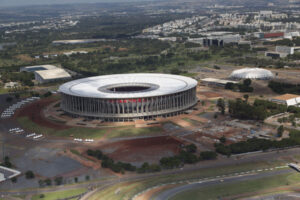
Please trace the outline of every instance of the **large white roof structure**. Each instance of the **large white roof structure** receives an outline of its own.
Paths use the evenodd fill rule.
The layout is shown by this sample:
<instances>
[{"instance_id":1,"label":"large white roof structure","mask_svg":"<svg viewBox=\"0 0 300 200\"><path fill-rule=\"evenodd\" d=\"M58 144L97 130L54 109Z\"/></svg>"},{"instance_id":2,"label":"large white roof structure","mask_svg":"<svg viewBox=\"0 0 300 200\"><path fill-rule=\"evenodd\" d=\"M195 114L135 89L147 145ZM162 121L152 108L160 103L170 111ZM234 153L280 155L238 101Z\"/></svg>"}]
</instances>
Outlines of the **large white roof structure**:
<instances>
[{"instance_id":1,"label":"large white roof structure","mask_svg":"<svg viewBox=\"0 0 300 200\"><path fill-rule=\"evenodd\" d=\"M85 78L72 81L66 83L60 86L59 90L60 92L74 96L84 97L101 98L109 99L112 98L130 98L149 97L172 94L184 91L193 88L197 86L197 81L191 78L177 75L162 74L148 73L134 73L132 74L124 74L108 75ZM124 87L140 87L144 89L133 91L116 91L112 88L121 88Z\"/></svg>"},{"instance_id":2,"label":"large white roof structure","mask_svg":"<svg viewBox=\"0 0 300 200\"><path fill-rule=\"evenodd\" d=\"M71 75L63 69L59 68L56 68L56 69L45 70L35 71L35 74L39 76L41 79L45 80L62 79L67 78L71 78Z\"/></svg>"},{"instance_id":3,"label":"large white roof structure","mask_svg":"<svg viewBox=\"0 0 300 200\"><path fill-rule=\"evenodd\" d=\"M271 71L265 69L257 68L244 68L242 69L236 70L231 73L230 78L239 79L261 79L263 80L268 79L272 79L274 76Z\"/></svg>"}]
</instances>

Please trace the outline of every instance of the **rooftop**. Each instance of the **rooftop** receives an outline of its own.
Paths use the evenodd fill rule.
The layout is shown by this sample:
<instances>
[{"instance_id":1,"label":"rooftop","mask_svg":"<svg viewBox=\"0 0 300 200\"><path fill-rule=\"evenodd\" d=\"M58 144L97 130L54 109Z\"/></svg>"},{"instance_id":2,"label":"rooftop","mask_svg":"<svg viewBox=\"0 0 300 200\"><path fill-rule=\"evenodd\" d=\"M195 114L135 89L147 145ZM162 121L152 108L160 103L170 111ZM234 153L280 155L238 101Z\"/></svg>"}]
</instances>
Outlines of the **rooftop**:
<instances>
[{"instance_id":1,"label":"rooftop","mask_svg":"<svg viewBox=\"0 0 300 200\"><path fill-rule=\"evenodd\" d=\"M55 68L57 69L44 70L36 71L35 73L39 75L39 76L45 80L50 79L55 79L66 78L70 78L71 76L70 74L63 69L59 68Z\"/></svg>"},{"instance_id":2,"label":"rooftop","mask_svg":"<svg viewBox=\"0 0 300 200\"><path fill-rule=\"evenodd\" d=\"M300 96L300 95L290 94L285 94L283 95L277 96L272 98L272 99L281 100L287 100L295 98L299 98Z\"/></svg>"},{"instance_id":3,"label":"rooftop","mask_svg":"<svg viewBox=\"0 0 300 200\"><path fill-rule=\"evenodd\" d=\"M75 96L91 97L96 98L132 98L149 97L165 95L172 94L190 89L197 86L197 81L191 78L177 75L164 74L146 73L135 73L131 74L120 74L99 76L86 78L68 82L60 86L59 91L63 93Z\"/></svg>"}]
</instances>

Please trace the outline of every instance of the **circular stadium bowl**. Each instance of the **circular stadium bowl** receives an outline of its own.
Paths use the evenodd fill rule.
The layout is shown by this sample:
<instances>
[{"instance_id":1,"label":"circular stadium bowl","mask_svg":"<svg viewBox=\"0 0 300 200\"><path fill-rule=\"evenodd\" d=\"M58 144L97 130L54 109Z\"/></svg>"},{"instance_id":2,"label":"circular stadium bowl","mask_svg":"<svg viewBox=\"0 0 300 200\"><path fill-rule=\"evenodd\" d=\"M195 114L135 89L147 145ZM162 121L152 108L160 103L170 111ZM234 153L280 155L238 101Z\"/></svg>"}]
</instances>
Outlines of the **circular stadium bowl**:
<instances>
[{"instance_id":1,"label":"circular stadium bowl","mask_svg":"<svg viewBox=\"0 0 300 200\"><path fill-rule=\"evenodd\" d=\"M126 121L136 119L152 119L159 116L171 116L179 114L192 107L197 103L196 93L197 81L191 78L177 75L146 73L138 73L134 74L124 74L108 75L85 78L67 82L59 87L59 91L62 97L61 104L61 109L70 114L77 116L83 116L101 119L107 121Z\"/></svg>"}]
</instances>

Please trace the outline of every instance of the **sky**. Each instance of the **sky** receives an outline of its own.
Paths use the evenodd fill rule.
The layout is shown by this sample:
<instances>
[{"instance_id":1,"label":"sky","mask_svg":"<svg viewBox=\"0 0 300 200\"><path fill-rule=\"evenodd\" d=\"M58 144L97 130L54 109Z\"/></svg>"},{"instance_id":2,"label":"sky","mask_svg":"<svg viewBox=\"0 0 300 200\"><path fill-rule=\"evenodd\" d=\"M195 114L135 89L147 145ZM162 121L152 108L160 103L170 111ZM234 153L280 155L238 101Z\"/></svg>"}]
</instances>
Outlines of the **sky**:
<instances>
[{"instance_id":1,"label":"sky","mask_svg":"<svg viewBox=\"0 0 300 200\"><path fill-rule=\"evenodd\" d=\"M144 0L0 0L0 7L15 6L19 6L38 5L48 5L59 4L78 3L88 3L107 2L121 2L140 1L146 1Z\"/></svg>"}]
</instances>

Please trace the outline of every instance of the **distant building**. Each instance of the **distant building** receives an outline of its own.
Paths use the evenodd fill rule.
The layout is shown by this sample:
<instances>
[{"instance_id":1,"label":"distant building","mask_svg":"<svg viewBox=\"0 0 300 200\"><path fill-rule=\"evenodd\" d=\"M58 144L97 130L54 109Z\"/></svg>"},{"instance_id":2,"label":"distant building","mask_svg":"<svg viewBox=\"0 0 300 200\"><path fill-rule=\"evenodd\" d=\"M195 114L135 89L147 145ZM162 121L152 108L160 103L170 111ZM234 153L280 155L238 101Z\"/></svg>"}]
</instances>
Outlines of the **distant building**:
<instances>
[{"instance_id":1,"label":"distant building","mask_svg":"<svg viewBox=\"0 0 300 200\"><path fill-rule=\"evenodd\" d=\"M35 76L35 80L36 80L40 83L44 83L51 82L59 80L66 80L71 78L71 75L63 69L59 68L55 68L57 69L44 70L36 71L34 72Z\"/></svg>"},{"instance_id":2,"label":"distant building","mask_svg":"<svg viewBox=\"0 0 300 200\"><path fill-rule=\"evenodd\" d=\"M265 56L268 57L270 57L274 59L281 58L283 58L287 56L287 54L285 53L274 52L276 51L273 52L269 51L267 52L265 52Z\"/></svg>"},{"instance_id":3,"label":"distant building","mask_svg":"<svg viewBox=\"0 0 300 200\"><path fill-rule=\"evenodd\" d=\"M19 83L17 82L7 82L9 83L5 83L4 88L6 89L15 88L19 86Z\"/></svg>"},{"instance_id":4,"label":"distant building","mask_svg":"<svg viewBox=\"0 0 300 200\"><path fill-rule=\"evenodd\" d=\"M75 54L86 54L89 52L85 51L70 51L68 52L64 52L63 54L67 56L69 56Z\"/></svg>"},{"instance_id":5,"label":"distant building","mask_svg":"<svg viewBox=\"0 0 300 200\"><path fill-rule=\"evenodd\" d=\"M71 75L63 69L61 68L59 68L53 65L36 65L38 66L33 66L21 67L20 70L22 72L33 72L35 76L35 80L39 82L39 83L43 83L50 82L58 80L67 79L71 78Z\"/></svg>"},{"instance_id":6,"label":"distant building","mask_svg":"<svg viewBox=\"0 0 300 200\"><path fill-rule=\"evenodd\" d=\"M228 83L232 83L237 84L238 82L239 81L225 80L213 78L204 78L206 79L201 79L201 84L209 86L218 86L223 87Z\"/></svg>"},{"instance_id":7,"label":"distant building","mask_svg":"<svg viewBox=\"0 0 300 200\"><path fill-rule=\"evenodd\" d=\"M271 38L284 37L284 32L276 32L272 33L264 33L264 38Z\"/></svg>"},{"instance_id":8,"label":"distant building","mask_svg":"<svg viewBox=\"0 0 300 200\"><path fill-rule=\"evenodd\" d=\"M294 54L294 47L284 46L276 46L276 52L280 53L284 53L288 55L290 54Z\"/></svg>"},{"instance_id":9,"label":"distant building","mask_svg":"<svg viewBox=\"0 0 300 200\"><path fill-rule=\"evenodd\" d=\"M274 59L288 57L286 56L294 54L295 48L296 47L282 46L276 46L275 52L273 52L269 51L265 52L265 56L270 57L272 57Z\"/></svg>"},{"instance_id":10,"label":"distant building","mask_svg":"<svg viewBox=\"0 0 300 200\"><path fill-rule=\"evenodd\" d=\"M231 73L230 78L235 79L250 79L265 80L269 80L273 78L274 76L271 71L265 69L257 68L243 68L241 69L235 70Z\"/></svg>"},{"instance_id":11,"label":"distant building","mask_svg":"<svg viewBox=\"0 0 300 200\"><path fill-rule=\"evenodd\" d=\"M299 105L300 103L300 95L290 94L283 94L285 95L281 95L276 97L271 98L270 101L277 103L282 104L289 106Z\"/></svg>"}]
</instances>

